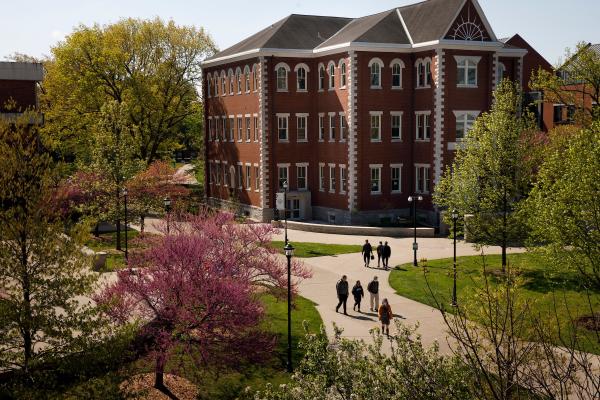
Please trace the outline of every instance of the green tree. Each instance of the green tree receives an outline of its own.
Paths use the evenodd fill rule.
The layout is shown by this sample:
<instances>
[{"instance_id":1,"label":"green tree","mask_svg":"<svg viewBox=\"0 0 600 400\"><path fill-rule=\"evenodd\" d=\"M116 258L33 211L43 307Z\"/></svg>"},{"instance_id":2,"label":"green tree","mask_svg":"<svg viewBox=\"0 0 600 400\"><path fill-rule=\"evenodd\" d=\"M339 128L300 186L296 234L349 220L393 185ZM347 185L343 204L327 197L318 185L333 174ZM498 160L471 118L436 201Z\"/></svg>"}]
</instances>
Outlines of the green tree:
<instances>
[{"instance_id":1,"label":"green tree","mask_svg":"<svg viewBox=\"0 0 600 400\"><path fill-rule=\"evenodd\" d=\"M0 261L0 370L12 369L22 371L28 376L36 365L63 355L78 348L89 337L94 326L94 311L88 303L78 301L77 296L85 296L90 294L97 276L90 271L90 263L83 255L75 237L67 236L54 206L55 166L49 154L45 149L45 141L35 122L37 115L26 113L17 120L10 122L0 120Z\"/></svg>"},{"instance_id":2,"label":"green tree","mask_svg":"<svg viewBox=\"0 0 600 400\"><path fill-rule=\"evenodd\" d=\"M547 148L545 159L541 165L535 185L526 204L534 244L543 244L544 248L562 268L570 268L578 271L585 277L588 284L600 288L600 122L595 122L588 128L573 132L566 138L560 134L551 135L551 143Z\"/></svg>"},{"instance_id":3,"label":"green tree","mask_svg":"<svg viewBox=\"0 0 600 400\"><path fill-rule=\"evenodd\" d=\"M522 112L522 103L519 88L506 79L498 87L494 94L494 102L491 110L478 118L458 150L452 167L447 169L435 189L434 202L439 206L450 210L455 209L462 215L470 215L466 228L477 244L501 246L502 250L502 270L506 269L506 247L523 237L522 220L518 208L522 200L527 194L531 180L532 165L528 157L534 126L532 118Z\"/></svg>"},{"instance_id":4,"label":"green tree","mask_svg":"<svg viewBox=\"0 0 600 400\"><path fill-rule=\"evenodd\" d=\"M127 115L131 124L138 127L134 134L136 156L149 164L159 156L181 131L187 118L199 112L197 87L201 78L200 62L214 51L215 47L210 37L201 29L175 25L174 21L125 19L114 24L103 26L80 26L62 42L52 49L53 59L46 64L47 73L44 84L45 92L41 100L46 116L48 131L60 133L57 142L63 154L73 153L85 158L89 143L89 133L96 124L99 110L105 102L114 101L127 104Z\"/></svg>"}]
</instances>

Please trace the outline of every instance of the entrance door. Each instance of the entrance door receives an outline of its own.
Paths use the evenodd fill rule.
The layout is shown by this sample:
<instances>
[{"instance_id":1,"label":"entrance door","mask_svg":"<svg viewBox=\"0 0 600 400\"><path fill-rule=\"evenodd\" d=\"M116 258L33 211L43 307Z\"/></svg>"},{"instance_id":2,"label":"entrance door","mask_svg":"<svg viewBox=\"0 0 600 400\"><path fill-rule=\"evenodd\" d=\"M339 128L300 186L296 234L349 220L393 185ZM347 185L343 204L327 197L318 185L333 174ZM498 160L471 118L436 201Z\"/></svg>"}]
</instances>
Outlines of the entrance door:
<instances>
[{"instance_id":1,"label":"entrance door","mask_svg":"<svg viewBox=\"0 0 600 400\"><path fill-rule=\"evenodd\" d=\"M300 200L298 199L288 199L287 201L286 208L288 211L290 219L299 219L301 218L300 207Z\"/></svg>"}]
</instances>

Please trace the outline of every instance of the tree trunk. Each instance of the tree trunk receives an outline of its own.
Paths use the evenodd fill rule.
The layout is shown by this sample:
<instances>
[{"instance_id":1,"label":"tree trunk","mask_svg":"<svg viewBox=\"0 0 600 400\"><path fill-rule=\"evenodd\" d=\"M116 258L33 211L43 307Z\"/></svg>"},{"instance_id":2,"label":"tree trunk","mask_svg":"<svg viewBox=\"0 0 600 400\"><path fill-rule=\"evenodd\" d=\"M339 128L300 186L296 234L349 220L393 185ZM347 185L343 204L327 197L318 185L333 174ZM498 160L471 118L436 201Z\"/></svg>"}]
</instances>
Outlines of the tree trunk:
<instances>
[{"instance_id":1,"label":"tree trunk","mask_svg":"<svg viewBox=\"0 0 600 400\"><path fill-rule=\"evenodd\" d=\"M155 374L155 382L154 387L160 390L161 389L165 388L164 383L164 364L160 358L161 357L157 357L156 363Z\"/></svg>"},{"instance_id":2,"label":"tree trunk","mask_svg":"<svg viewBox=\"0 0 600 400\"><path fill-rule=\"evenodd\" d=\"M99 223L96 223L94 231L94 235L97 239L99 236Z\"/></svg>"},{"instance_id":3,"label":"tree trunk","mask_svg":"<svg viewBox=\"0 0 600 400\"><path fill-rule=\"evenodd\" d=\"M140 234L142 235L144 234L145 224L145 216L143 213L140 217Z\"/></svg>"},{"instance_id":4,"label":"tree trunk","mask_svg":"<svg viewBox=\"0 0 600 400\"><path fill-rule=\"evenodd\" d=\"M121 250L121 223L120 219L117 219L116 222L116 248L117 250Z\"/></svg>"},{"instance_id":5,"label":"tree trunk","mask_svg":"<svg viewBox=\"0 0 600 400\"><path fill-rule=\"evenodd\" d=\"M33 349L33 341L31 331L32 312L31 311L31 284L28 269L28 257L26 243L27 239L26 234L21 234L21 250L21 258L22 278L24 313L22 321L23 343L24 356L23 367L26 376L29 376L29 365L32 357Z\"/></svg>"}]
</instances>

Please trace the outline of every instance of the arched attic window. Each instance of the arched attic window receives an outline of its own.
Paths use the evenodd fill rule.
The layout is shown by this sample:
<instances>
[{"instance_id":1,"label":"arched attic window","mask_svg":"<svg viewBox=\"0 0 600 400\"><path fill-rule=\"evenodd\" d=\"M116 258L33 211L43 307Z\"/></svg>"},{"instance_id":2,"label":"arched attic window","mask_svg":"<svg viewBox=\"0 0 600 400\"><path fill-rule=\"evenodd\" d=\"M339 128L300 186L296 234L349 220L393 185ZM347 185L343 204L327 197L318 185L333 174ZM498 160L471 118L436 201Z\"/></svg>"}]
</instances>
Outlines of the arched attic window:
<instances>
[{"instance_id":1,"label":"arched attic window","mask_svg":"<svg viewBox=\"0 0 600 400\"><path fill-rule=\"evenodd\" d=\"M244 73L245 91L246 93L250 92L250 69L248 65L247 64L244 68Z\"/></svg>"},{"instance_id":2,"label":"arched attic window","mask_svg":"<svg viewBox=\"0 0 600 400\"><path fill-rule=\"evenodd\" d=\"M372 89L378 89L382 87L381 75L383 66L384 65L381 59L377 58L372 58L368 65L370 73L370 85Z\"/></svg>"},{"instance_id":3,"label":"arched attic window","mask_svg":"<svg viewBox=\"0 0 600 400\"><path fill-rule=\"evenodd\" d=\"M403 85L402 84L402 72L405 67L404 62L400 59L394 59L390 64L391 71L392 75L392 89L401 89Z\"/></svg>"},{"instance_id":4,"label":"arched attic window","mask_svg":"<svg viewBox=\"0 0 600 400\"><path fill-rule=\"evenodd\" d=\"M301 63L295 66L297 91L302 92L308 91L307 86L307 75L310 70L308 66L303 63Z\"/></svg>"},{"instance_id":5,"label":"arched attic window","mask_svg":"<svg viewBox=\"0 0 600 400\"><path fill-rule=\"evenodd\" d=\"M288 91L288 74L290 70L289 66L285 63L280 63L275 66L276 76L276 85L277 91Z\"/></svg>"}]
</instances>

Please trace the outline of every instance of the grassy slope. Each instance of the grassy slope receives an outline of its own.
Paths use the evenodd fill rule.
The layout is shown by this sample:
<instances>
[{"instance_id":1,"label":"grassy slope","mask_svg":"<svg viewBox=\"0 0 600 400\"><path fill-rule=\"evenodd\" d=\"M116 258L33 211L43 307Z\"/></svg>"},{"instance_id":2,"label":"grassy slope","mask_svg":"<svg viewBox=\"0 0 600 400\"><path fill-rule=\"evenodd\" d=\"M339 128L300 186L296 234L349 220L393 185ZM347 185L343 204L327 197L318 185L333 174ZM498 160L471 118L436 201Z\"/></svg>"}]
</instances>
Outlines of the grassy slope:
<instances>
[{"instance_id":1,"label":"grassy slope","mask_svg":"<svg viewBox=\"0 0 600 400\"><path fill-rule=\"evenodd\" d=\"M295 249L294 256L300 258L305 258L327 256L333 256L338 254L359 253L362 249L362 245L348 245L328 244L318 243L294 242L292 244ZM272 241L271 245L276 248L283 254L284 241Z\"/></svg>"},{"instance_id":2,"label":"grassy slope","mask_svg":"<svg viewBox=\"0 0 600 400\"><path fill-rule=\"evenodd\" d=\"M590 306L585 292L580 286L579 276L575 273L551 271L540 257L530 253L509 255L509 263L515 268L522 270L521 278L524 282L522 290L522 297L535 301L535 309L544 315L553 315L556 298L557 311L563 330L569 320L568 312L565 306L565 299L573 316L585 315L590 313ZM390 284L400 295L435 307L435 302L428 290L425 279L423 268L416 268L409 264L405 264L396 268L390 275ZM452 290L452 259L427 261L427 279L437 299L445 304L449 304ZM458 266L457 293L458 302L463 297L473 292L474 287L481 285L482 269L481 256L472 257L459 257L457 261ZM577 331L588 339L583 341L582 349L600 355L600 345L594 333L583 329ZM486 256L487 269L499 269L502 261L499 255ZM597 312L600 308L600 292L591 293L592 307ZM496 278L490 275L490 282L496 284Z\"/></svg>"}]
</instances>

